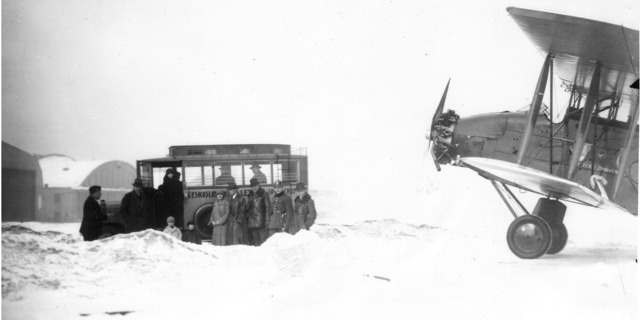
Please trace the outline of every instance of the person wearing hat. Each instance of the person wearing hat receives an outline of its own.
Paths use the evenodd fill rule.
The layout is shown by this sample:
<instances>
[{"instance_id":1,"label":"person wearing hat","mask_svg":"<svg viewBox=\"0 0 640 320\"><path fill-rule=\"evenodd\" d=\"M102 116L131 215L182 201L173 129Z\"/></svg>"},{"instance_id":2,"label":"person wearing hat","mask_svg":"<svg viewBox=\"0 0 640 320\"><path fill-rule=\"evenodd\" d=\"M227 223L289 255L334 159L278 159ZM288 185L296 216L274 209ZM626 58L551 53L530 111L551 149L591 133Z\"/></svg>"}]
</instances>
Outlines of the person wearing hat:
<instances>
[{"instance_id":1,"label":"person wearing hat","mask_svg":"<svg viewBox=\"0 0 640 320\"><path fill-rule=\"evenodd\" d=\"M294 236L299 230L303 229L308 230L314 223L317 216L314 201L308 193L304 183L300 182L296 184L294 206L294 213L291 217L290 222L286 231Z\"/></svg>"},{"instance_id":2,"label":"person wearing hat","mask_svg":"<svg viewBox=\"0 0 640 320\"><path fill-rule=\"evenodd\" d=\"M167 225L163 231L163 232L168 234L180 240L182 239L182 233L179 228L175 226L175 219L173 216L169 216L166 221L167 221Z\"/></svg>"},{"instance_id":3,"label":"person wearing hat","mask_svg":"<svg viewBox=\"0 0 640 320\"><path fill-rule=\"evenodd\" d=\"M238 192L238 187L235 182L229 182L227 188L229 196L228 195L229 207L229 213L227 235L227 245L247 244L247 235L246 217L247 199Z\"/></svg>"},{"instance_id":4,"label":"person wearing hat","mask_svg":"<svg viewBox=\"0 0 640 320\"><path fill-rule=\"evenodd\" d=\"M248 241L250 245L257 246L261 245L265 241L267 236L266 223L266 217L268 208L270 208L270 199L268 193L260 186L260 182L255 178L250 179L250 185L252 189L251 193L249 194L247 214Z\"/></svg>"},{"instance_id":5,"label":"person wearing hat","mask_svg":"<svg viewBox=\"0 0 640 320\"><path fill-rule=\"evenodd\" d=\"M267 184L267 179L265 174L264 173L260 171L261 167L259 164L255 163L254 162L250 168L253 172L253 178L258 180L258 182Z\"/></svg>"},{"instance_id":6,"label":"person wearing hat","mask_svg":"<svg viewBox=\"0 0 640 320\"><path fill-rule=\"evenodd\" d=\"M102 221L107 220L107 215L102 212L99 200L101 196L101 187L96 185L89 187L89 192L90 194L84 203L83 210L83 218L79 232L83 235L84 241L92 241L98 239L102 233Z\"/></svg>"},{"instance_id":7,"label":"person wearing hat","mask_svg":"<svg viewBox=\"0 0 640 320\"><path fill-rule=\"evenodd\" d=\"M227 222L229 217L229 204L228 200L224 198L224 193L219 191L216 195L216 199L213 204L209 225L213 226L212 237L212 245L221 246L226 246L227 230L228 226Z\"/></svg>"},{"instance_id":8,"label":"person wearing hat","mask_svg":"<svg viewBox=\"0 0 640 320\"><path fill-rule=\"evenodd\" d=\"M148 227L149 223L148 219L153 215L153 197L143 192L143 184L141 179L135 179L133 186L133 190L124 196L121 202L120 213L126 224L125 229L127 233L140 231L145 229Z\"/></svg>"},{"instance_id":9,"label":"person wearing hat","mask_svg":"<svg viewBox=\"0 0 640 320\"><path fill-rule=\"evenodd\" d=\"M220 166L221 175L217 177L215 179L215 184L218 185L224 185L234 181L235 184L235 179L231 174L231 169L229 165L224 165Z\"/></svg>"},{"instance_id":10,"label":"person wearing hat","mask_svg":"<svg viewBox=\"0 0 640 320\"><path fill-rule=\"evenodd\" d=\"M272 202L267 220L268 224L269 237L276 233L285 231L288 227L289 220L294 211L291 197L286 194L282 181L276 181L274 185L275 196Z\"/></svg>"},{"instance_id":11,"label":"person wearing hat","mask_svg":"<svg viewBox=\"0 0 640 320\"><path fill-rule=\"evenodd\" d=\"M183 232L182 237L182 241L196 244L200 245L202 243L201 238L199 233L195 228L195 224L192 220L187 223L187 229Z\"/></svg>"},{"instance_id":12,"label":"person wearing hat","mask_svg":"<svg viewBox=\"0 0 640 320\"><path fill-rule=\"evenodd\" d=\"M163 179L163 184L158 187L159 193L161 196L157 197L158 203L158 213L154 222L154 228L162 228L169 216L175 217L175 223L178 227L183 226L182 214L182 210L184 195L182 185L178 178L179 173L174 168L168 168Z\"/></svg>"}]
</instances>

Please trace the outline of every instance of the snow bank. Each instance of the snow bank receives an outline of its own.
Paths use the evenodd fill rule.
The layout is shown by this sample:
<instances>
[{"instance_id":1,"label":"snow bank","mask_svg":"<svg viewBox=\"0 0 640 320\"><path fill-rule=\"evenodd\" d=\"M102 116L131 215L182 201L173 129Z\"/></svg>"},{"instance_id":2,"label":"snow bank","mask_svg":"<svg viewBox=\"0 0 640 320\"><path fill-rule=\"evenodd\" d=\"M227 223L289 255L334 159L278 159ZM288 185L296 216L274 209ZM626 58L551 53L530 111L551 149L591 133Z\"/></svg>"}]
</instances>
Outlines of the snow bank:
<instances>
[{"instance_id":1,"label":"snow bank","mask_svg":"<svg viewBox=\"0 0 640 320\"><path fill-rule=\"evenodd\" d=\"M569 205L565 221L569 231L569 242L561 253L534 260L520 260L510 252L505 242L506 230L513 218L487 180L453 167L433 177L433 184L389 198L379 195L382 206L368 205L371 212L350 211L359 201L342 202L334 191L313 191L320 217L310 231L301 231L296 235L276 234L260 247L238 246L221 247L187 244L156 231L150 230L87 243L77 234L78 224L19 223L3 224L2 316L8 319L111 319L115 316L124 316L128 319L185 319L214 317L248 319L278 318L283 319L369 318L504 319L574 318L587 319L637 319L637 218L627 214ZM523 198L531 207L538 197L523 194ZM364 200L371 201L378 198L367 196ZM396 207L393 215L386 209ZM348 216L368 217L360 220Z\"/></svg>"}]
</instances>

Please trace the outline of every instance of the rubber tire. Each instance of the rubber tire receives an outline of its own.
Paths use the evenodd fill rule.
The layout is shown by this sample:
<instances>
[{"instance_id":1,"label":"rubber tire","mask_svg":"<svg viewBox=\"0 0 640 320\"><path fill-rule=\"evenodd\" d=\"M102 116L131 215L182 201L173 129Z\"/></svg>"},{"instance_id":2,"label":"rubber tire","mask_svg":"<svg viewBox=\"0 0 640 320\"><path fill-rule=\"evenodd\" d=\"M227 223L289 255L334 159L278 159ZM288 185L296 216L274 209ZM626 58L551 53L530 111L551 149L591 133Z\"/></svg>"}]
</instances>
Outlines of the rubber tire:
<instances>
[{"instance_id":1,"label":"rubber tire","mask_svg":"<svg viewBox=\"0 0 640 320\"><path fill-rule=\"evenodd\" d=\"M556 223L550 225L552 233L552 243L546 254L554 254L558 253L563 250L567 242L568 238L568 232L565 225L562 223Z\"/></svg>"},{"instance_id":2,"label":"rubber tire","mask_svg":"<svg viewBox=\"0 0 640 320\"><path fill-rule=\"evenodd\" d=\"M213 203L205 204L198 208L194 214L192 221L194 222L195 226L195 230L198 232L202 239L211 239L213 227L208 225L211 215L213 207Z\"/></svg>"},{"instance_id":3,"label":"rubber tire","mask_svg":"<svg viewBox=\"0 0 640 320\"><path fill-rule=\"evenodd\" d=\"M507 232L507 242L510 249L517 257L524 259L534 259L546 254L552 243L552 232L548 223L543 219L537 216L530 215L526 215L516 218L510 225ZM534 233L533 235L522 235L521 232L524 231L525 225L532 225ZM524 248L518 244L524 240L534 244L540 244L532 248Z\"/></svg>"}]
</instances>

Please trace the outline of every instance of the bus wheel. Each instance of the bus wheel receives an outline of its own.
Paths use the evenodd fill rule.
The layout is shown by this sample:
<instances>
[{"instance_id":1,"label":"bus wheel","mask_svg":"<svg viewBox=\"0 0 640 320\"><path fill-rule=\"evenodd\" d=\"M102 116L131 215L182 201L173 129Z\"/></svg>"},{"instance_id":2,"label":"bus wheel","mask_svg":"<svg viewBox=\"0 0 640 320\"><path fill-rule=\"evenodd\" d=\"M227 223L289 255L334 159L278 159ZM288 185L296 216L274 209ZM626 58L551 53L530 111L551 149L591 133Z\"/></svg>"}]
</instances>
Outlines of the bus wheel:
<instances>
[{"instance_id":1,"label":"bus wheel","mask_svg":"<svg viewBox=\"0 0 640 320\"><path fill-rule=\"evenodd\" d=\"M213 206L214 205L210 203L200 206L196 211L193 218L193 221L195 225L195 228L200 235L204 239L210 239L213 229L213 227L208 224L210 220Z\"/></svg>"}]
</instances>

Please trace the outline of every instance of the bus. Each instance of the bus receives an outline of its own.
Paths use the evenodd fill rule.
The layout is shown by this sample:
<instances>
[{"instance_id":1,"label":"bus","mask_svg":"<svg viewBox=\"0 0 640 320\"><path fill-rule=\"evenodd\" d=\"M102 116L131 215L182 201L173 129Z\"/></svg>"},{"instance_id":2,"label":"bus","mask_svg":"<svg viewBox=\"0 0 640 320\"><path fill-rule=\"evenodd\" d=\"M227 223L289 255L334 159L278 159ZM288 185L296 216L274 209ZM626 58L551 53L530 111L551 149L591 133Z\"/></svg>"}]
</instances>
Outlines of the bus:
<instances>
[{"instance_id":1,"label":"bus","mask_svg":"<svg viewBox=\"0 0 640 320\"><path fill-rule=\"evenodd\" d=\"M279 180L283 182L287 194L293 194L296 183L301 182L308 186L308 161L305 147L293 150L290 145L280 144L228 144L224 145L193 145L171 146L166 157L141 160L136 161L137 175L146 189L156 190L163 182L166 170L170 168L179 173L184 195L181 216L176 218L176 225L186 229L188 221L193 221L196 229L203 239L210 239L212 228L208 224L216 194L220 192L226 193L229 181L237 184L239 193L248 196L251 190L250 180L255 177L261 182L261 187L273 195L273 183Z\"/></svg>"}]
</instances>

